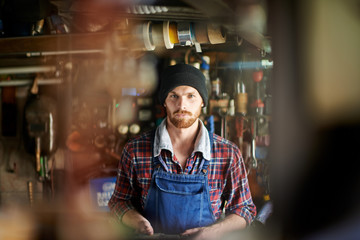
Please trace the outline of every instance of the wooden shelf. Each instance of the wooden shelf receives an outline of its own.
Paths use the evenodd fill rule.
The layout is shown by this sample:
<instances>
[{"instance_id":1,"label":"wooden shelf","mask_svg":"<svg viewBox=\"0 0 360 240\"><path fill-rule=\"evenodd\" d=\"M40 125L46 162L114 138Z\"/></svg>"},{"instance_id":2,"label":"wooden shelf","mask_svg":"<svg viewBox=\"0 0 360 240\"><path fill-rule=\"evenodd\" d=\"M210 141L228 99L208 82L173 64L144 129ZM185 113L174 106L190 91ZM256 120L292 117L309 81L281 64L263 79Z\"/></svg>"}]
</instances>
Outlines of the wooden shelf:
<instances>
[{"instance_id":1,"label":"wooden shelf","mask_svg":"<svg viewBox=\"0 0 360 240\"><path fill-rule=\"evenodd\" d=\"M49 52L60 52L58 53L69 51L103 51L106 43L110 38L110 33L87 33L85 34L68 34L50 35L38 36L24 37L4 38L0 38L0 57L6 57L12 55L18 55L31 56L30 54L34 55Z\"/></svg>"}]
</instances>

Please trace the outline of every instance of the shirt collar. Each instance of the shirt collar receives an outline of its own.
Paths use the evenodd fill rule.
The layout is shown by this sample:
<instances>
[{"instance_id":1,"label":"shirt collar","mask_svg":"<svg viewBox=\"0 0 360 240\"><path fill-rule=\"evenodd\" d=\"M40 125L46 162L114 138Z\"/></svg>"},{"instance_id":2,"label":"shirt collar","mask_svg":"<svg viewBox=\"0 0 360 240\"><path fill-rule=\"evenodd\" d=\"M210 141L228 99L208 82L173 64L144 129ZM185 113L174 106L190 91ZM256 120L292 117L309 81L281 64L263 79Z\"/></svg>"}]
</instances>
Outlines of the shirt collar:
<instances>
[{"instance_id":1,"label":"shirt collar","mask_svg":"<svg viewBox=\"0 0 360 240\"><path fill-rule=\"evenodd\" d=\"M170 151L173 157L173 149L170 137L168 132L166 128L166 117L161 123L156 130L155 134L154 145L154 157L156 157L160 155L161 150L165 149ZM207 130L205 126L202 121L199 118L198 120L200 124L200 130L196 138L193 154L195 152L201 152L203 156L204 159L209 160L210 160L211 153L210 148L211 150L209 135Z\"/></svg>"}]
</instances>

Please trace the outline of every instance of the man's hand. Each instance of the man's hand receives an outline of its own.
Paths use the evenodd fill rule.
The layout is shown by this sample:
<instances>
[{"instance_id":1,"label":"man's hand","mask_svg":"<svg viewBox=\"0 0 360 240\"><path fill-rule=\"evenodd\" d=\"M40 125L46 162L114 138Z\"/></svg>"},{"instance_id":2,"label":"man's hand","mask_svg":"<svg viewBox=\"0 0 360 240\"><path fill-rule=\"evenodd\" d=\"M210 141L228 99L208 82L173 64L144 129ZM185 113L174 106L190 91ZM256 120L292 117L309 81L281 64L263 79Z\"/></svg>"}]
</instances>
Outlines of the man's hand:
<instances>
[{"instance_id":1,"label":"man's hand","mask_svg":"<svg viewBox=\"0 0 360 240\"><path fill-rule=\"evenodd\" d=\"M129 210L124 214L122 218L122 222L129 227L134 229L137 232L143 234L149 235L153 235L154 233L153 227L151 225L149 221L136 211L134 210Z\"/></svg>"},{"instance_id":2,"label":"man's hand","mask_svg":"<svg viewBox=\"0 0 360 240\"><path fill-rule=\"evenodd\" d=\"M185 232L180 235L190 235L194 236L190 239L195 240L216 240L220 238L220 234L219 229L216 228L216 225L211 225L213 226L196 228L186 230Z\"/></svg>"},{"instance_id":3,"label":"man's hand","mask_svg":"<svg viewBox=\"0 0 360 240\"><path fill-rule=\"evenodd\" d=\"M137 231L142 234L151 235L155 234L154 233L154 231L149 221L147 220L143 221L138 222L138 226Z\"/></svg>"},{"instance_id":4,"label":"man's hand","mask_svg":"<svg viewBox=\"0 0 360 240\"><path fill-rule=\"evenodd\" d=\"M246 227L246 223L245 219L239 216L234 214L230 214L224 219L212 225L205 227L195 228L186 230L182 235L193 235L193 240L203 240L207 239L212 240L218 240L226 233L232 231L243 229Z\"/></svg>"}]
</instances>

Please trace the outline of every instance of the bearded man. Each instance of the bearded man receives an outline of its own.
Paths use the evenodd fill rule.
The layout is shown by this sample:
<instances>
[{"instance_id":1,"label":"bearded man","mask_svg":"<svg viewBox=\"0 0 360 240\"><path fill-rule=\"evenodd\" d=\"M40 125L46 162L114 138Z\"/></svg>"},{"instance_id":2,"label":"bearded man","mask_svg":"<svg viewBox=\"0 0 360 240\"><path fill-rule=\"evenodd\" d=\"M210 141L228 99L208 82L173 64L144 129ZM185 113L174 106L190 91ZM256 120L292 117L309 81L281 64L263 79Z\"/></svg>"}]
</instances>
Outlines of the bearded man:
<instances>
[{"instance_id":1,"label":"bearded man","mask_svg":"<svg viewBox=\"0 0 360 240\"><path fill-rule=\"evenodd\" d=\"M202 107L206 106L208 99L208 95L204 76L201 71L190 65L178 64L166 68L161 79L159 99L166 109L167 116L159 126L153 131L146 132L127 143L123 150L118 168L118 173L115 190L109 202L109 207L112 213L125 225L142 234L152 235L156 233L190 235L194 239L217 239L227 232L246 228L252 221L256 213L256 208L252 200L244 163L240 150L235 144L215 134L209 134L203 123L199 118Z\"/></svg>"}]
</instances>

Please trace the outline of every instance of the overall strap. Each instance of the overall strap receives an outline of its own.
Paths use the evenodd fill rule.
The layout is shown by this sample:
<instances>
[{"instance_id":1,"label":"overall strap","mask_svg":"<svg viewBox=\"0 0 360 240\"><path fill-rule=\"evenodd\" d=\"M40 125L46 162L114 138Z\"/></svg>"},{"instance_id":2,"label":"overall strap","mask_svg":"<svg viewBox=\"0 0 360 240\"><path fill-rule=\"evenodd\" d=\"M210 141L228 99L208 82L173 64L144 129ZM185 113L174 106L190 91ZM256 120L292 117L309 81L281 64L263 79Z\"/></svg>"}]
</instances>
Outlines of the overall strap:
<instances>
[{"instance_id":1,"label":"overall strap","mask_svg":"<svg viewBox=\"0 0 360 240\"><path fill-rule=\"evenodd\" d=\"M159 168L161 164L162 167L163 165L164 170L167 172L169 172L170 171L167 165L161 156L160 154L158 157L155 157L155 162L154 160L155 166L155 168Z\"/></svg>"},{"instance_id":2,"label":"overall strap","mask_svg":"<svg viewBox=\"0 0 360 240\"><path fill-rule=\"evenodd\" d=\"M205 175L207 174L207 169L209 165L209 162L211 161L206 160L203 158L202 157L200 165L198 169L198 172L196 173L201 174L201 173Z\"/></svg>"}]
</instances>

